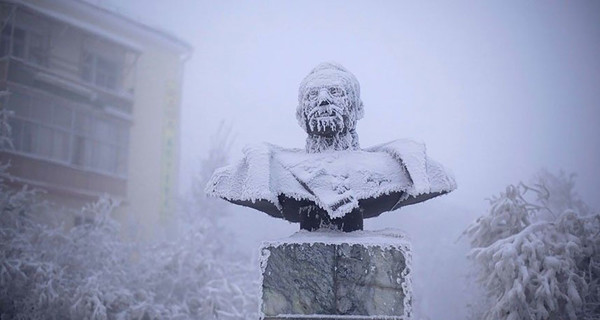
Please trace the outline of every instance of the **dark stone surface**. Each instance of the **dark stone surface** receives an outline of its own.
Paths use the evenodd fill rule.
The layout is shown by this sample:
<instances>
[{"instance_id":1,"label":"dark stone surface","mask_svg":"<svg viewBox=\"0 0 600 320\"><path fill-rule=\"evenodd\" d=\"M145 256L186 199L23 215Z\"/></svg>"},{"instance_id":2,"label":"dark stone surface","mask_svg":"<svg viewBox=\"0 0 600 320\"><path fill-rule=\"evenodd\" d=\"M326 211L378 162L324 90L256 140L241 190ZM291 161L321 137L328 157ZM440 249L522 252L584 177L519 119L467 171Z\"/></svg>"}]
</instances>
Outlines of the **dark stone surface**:
<instances>
[{"instance_id":1,"label":"dark stone surface","mask_svg":"<svg viewBox=\"0 0 600 320\"><path fill-rule=\"evenodd\" d=\"M326 315L335 315L356 316L360 319L366 316L380 316L392 319L405 315L405 303L410 304L410 293L405 292L407 278L403 274L407 268L406 252L396 246L365 245L357 243L283 243L275 245L268 245L263 248L263 256L268 255L263 274L263 282L262 311L267 319L277 319L277 316L285 315L288 320L290 315L319 315L324 317L314 319L327 319Z\"/></svg>"},{"instance_id":2,"label":"dark stone surface","mask_svg":"<svg viewBox=\"0 0 600 320\"><path fill-rule=\"evenodd\" d=\"M298 244L290 244L274 248L262 249L269 250L270 254L266 268L263 275L263 297L268 303L263 304L263 311L265 315L289 314L335 314L335 298L333 290L335 246L317 243L309 246Z\"/></svg>"},{"instance_id":3,"label":"dark stone surface","mask_svg":"<svg viewBox=\"0 0 600 320\"><path fill-rule=\"evenodd\" d=\"M337 314L350 315L389 315L404 314L404 294L402 286L404 280L402 274L406 266L404 256L401 251L391 247L385 249L376 246L368 247L357 244L341 244L336 247L336 262L337 266L336 279L336 300Z\"/></svg>"}]
</instances>

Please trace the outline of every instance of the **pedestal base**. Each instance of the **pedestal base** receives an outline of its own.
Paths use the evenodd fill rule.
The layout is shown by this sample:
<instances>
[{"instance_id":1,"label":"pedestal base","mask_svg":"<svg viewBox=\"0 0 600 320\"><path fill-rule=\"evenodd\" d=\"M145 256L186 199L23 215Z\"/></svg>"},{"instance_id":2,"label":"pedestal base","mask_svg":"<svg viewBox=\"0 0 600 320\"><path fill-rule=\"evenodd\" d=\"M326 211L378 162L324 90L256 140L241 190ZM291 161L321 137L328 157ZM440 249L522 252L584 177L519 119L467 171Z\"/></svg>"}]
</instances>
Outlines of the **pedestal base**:
<instances>
[{"instance_id":1,"label":"pedestal base","mask_svg":"<svg viewBox=\"0 0 600 320\"><path fill-rule=\"evenodd\" d=\"M261 313L263 318L271 320L282 319L409 319L411 310L410 267L410 246L403 236L396 231L387 230L376 232L358 231L350 233L335 231L299 232L289 238L282 241L264 243L261 249L262 287Z\"/></svg>"}]
</instances>

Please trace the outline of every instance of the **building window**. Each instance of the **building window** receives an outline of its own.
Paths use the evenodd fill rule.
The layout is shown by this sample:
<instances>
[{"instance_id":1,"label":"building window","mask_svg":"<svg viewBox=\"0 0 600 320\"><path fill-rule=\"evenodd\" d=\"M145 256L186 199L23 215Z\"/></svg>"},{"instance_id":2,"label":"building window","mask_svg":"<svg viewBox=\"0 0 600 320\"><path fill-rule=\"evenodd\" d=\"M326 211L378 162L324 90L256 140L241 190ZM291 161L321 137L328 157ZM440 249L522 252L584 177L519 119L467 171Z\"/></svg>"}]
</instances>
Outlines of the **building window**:
<instances>
[{"instance_id":1,"label":"building window","mask_svg":"<svg viewBox=\"0 0 600 320\"><path fill-rule=\"evenodd\" d=\"M10 25L6 25L2 30L0 34L0 56L4 57L8 55L9 55L10 48L11 34L11 27Z\"/></svg>"},{"instance_id":2,"label":"building window","mask_svg":"<svg viewBox=\"0 0 600 320\"><path fill-rule=\"evenodd\" d=\"M119 63L107 57L92 52L84 51L82 62L82 78L83 80L101 87L113 90L117 89L119 85L120 71Z\"/></svg>"},{"instance_id":3,"label":"building window","mask_svg":"<svg viewBox=\"0 0 600 320\"><path fill-rule=\"evenodd\" d=\"M14 57L19 58L37 65L45 66L47 61L47 37L43 36L43 34L32 30L28 30L15 26L13 29L12 25L6 25L2 30L0 37L0 55L5 56L9 54ZM12 52L10 52L11 46L11 39L12 41Z\"/></svg>"},{"instance_id":4,"label":"building window","mask_svg":"<svg viewBox=\"0 0 600 320\"><path fill-rule=\"evenodd\" d=\"M127 158L129 135L129 125L126 121L106 116L94 111L54 102L49 99L42 99L20 91L13 91L9 97L7 107L15 113L10 121L15 151L87 170L123 177L127 176Z\"/></svg>"}]
</instances>

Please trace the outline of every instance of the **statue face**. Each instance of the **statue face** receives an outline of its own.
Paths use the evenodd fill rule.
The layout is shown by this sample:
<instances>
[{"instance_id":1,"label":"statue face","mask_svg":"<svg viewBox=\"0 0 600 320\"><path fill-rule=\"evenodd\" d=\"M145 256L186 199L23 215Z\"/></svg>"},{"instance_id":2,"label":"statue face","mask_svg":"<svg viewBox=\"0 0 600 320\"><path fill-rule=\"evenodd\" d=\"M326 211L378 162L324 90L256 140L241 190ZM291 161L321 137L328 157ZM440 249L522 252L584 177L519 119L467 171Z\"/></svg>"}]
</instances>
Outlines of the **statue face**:
<instances>
[{"instance_id":1,"label":"statue face","mask_svg":"<svg viewBox=\"0 0 600 320\"><path fill-rule=\"evenodd\" d=\"M348 129L351 109L351 103L346 90L341 84L322 84L324 85L307 86L302 103L304 111L306 131L310 134L314 134L324 136L329 136L343 132Z\"/></svg>"},{"instance_id":2,"label":"statue face","mask_svg":"<svg viewBox=\"0 0 600 320\"><path fill-rule=\"evenodd\" d=\"M322 63L312 70L301 83L299 91L299 102L296 115L300 125L310 135L314 135L326 137L347 133L355 129L356 121L363 117L363 107L360 98L360 90L358 82L354 76L340 65L333 63Z\"/></svg>"}]
</instances>

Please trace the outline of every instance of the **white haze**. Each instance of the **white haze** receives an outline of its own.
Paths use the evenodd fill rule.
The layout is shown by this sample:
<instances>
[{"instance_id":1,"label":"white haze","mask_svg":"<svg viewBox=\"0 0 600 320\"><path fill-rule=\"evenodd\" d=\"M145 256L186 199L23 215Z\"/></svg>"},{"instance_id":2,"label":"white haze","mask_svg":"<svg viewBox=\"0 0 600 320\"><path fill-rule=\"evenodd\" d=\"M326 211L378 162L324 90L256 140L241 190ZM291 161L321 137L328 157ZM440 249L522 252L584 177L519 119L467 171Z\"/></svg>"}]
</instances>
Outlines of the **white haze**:
<instances>
[{"instance_id":1,"label":"white haze","mask_svg":"<svg viewBox=\"0 0 600 320\"><path fill-rule=\"evenodd\" d=\"M531 2L509 1L481 2L311 1L191 1L106 0L98 2L175 33L196 47L193 56L186 64L183 95L181 176L183 191L221 120L226 120L236 134L232 158L239 158L242 146L258 141L266 141L289 147L303 147L305 134L294 118L299 83L312 67L323 61L337 61L354 73L360 82L366 117L358 123L357 131L363 147L399 138L412 138L426 143L429 155L454 170L459 189L449 195L383 215L366 223L366 229L393 227L405 230L413 239L416 277L428 280L416 283L417 311L434 319L464 319L463 275L467 264L463 257L467 247L456 240L464 228L487 208L486 198L503 190L506 185L527 179L540 169L578 173L578 189L584 200L595 208L600 206L600 1L561 2L557 1ZM241 207L228 219L242 249L254 255L260 240L287 236L299 227Z\"/></svg>"}]
</instances>

